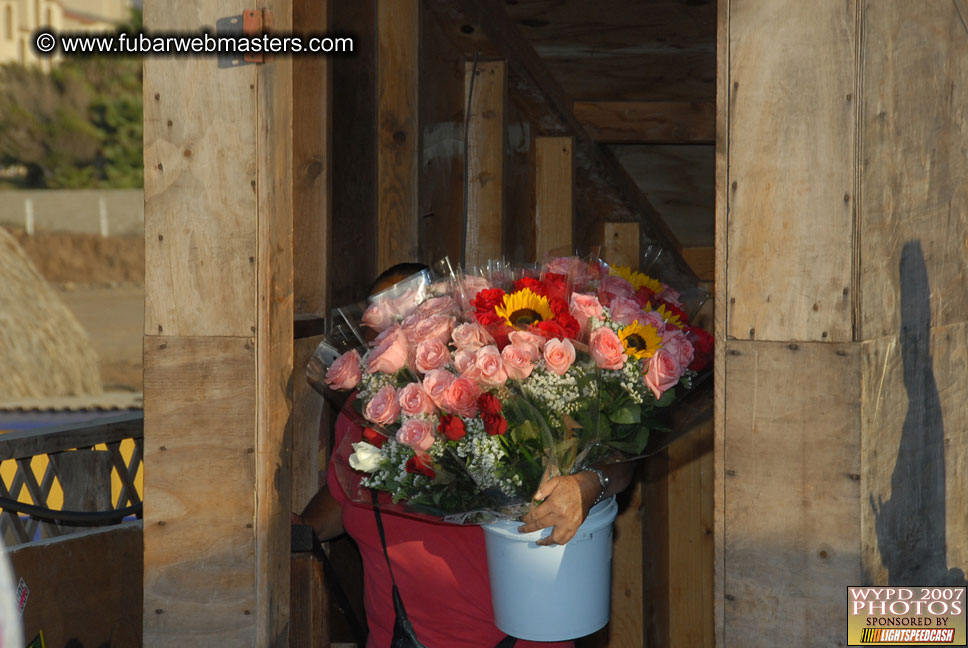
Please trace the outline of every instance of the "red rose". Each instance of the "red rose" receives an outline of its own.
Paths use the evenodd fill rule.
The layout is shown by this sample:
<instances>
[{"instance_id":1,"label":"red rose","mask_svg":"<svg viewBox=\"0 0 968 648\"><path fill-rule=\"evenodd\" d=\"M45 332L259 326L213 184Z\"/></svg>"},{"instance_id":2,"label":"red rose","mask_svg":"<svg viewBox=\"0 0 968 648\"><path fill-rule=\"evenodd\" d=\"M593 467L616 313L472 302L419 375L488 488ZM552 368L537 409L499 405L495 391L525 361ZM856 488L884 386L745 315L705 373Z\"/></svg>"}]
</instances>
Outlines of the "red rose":
<instances>
[{"instance_id":1,"label":"red rose","mask_svg":"<svg viewBox=\"0 0 968 648\"><path fill-rule=\"evenodd\" d=\"M475 314L478 321L483 327L491 327L503 321L501 317L492 310L483 312L479 311Z\"/></svg>"},{"instance_id":2,"label":"red rose","mask_svg":"<svg viewBox=\"0 0 968 648\"><path fill-rule=\"evenodd\" d=\"M386 437L370 427L364 427L362 433L362 440L380 449L385 442L387 437Z\"/></svg>"},{"instance_id":3,"label":"red rose","mask_svg":"<svg viewBox=\"0 0 968 648\"><path fill-rule=\"evenodd\" d=\"M547 287L540 281L531 277L524 277L515 281L514 285L516 292L527 288L537 295L542 296L547 296Z\"/></svg>"},{"instance_id":4,"label":"red rose","mask_svg":"<svg viewBox=\"0 0 968 648\"><path fill-rule=\"evenodd\" d=\"M549 299L549 306L552 312L555 316L559 316L563 313L570 313L568 303L562 299L555 297Z\"/></svg>"},{"instance_id":5,"label":"red rose","mask_svg":"<svg viewBox=\"0 0 968 648\"><path fill-rule=\"evenodd\" d=\"M565 299L567 295L568 291L567 277L563 274L549 273L545 273L542 278L545 286L546 294L550 297L558 299Z\"/></svg>"},{"instance_id":6,"label":"red rose","mask_svg":"<svg viewBox=\"0 0 968 648\"><path fill-rule=\"evenodd\" d=\"M710 333L703 329L698 327L687 327L687 338L693 345L695 353L693 361L688 367L694 371L700 371L708 365L712 357L714 346L714 338Z\"/></svg>"},{"instance_id":7,"label":"red rose","mask_svg":"<svg viewBox=\"0 0 968 648\"><path fill-rule=\"evenodd\" d=\"M487 312L491 312L495 307L501 303L505 295L504 291L498 288L490 288L479 291L471 303L479 313Z\"/></svg>"},{"instance_id":8,"label":"red rose","mask_svg":"<svg viewBox=\"0 0 968 648\"><path fill-rule=\"evenodd\" d=\"M494 436L495 435L502 435L506 432L508 425L506 419L499 414L485 414L481 417L484 424L484 428L487 434Z\"/></svg>"},{"instance_id":9,"label":"red rose","mask_svg":"<svg viewBox=\"0 0 968 648\"><path fill-rule=\"evenodd\" d=\"M655 293L647 287L643 286L638 289L633 297L633 299L643 310L646 309L647 305L653 301L655 297Z\"/></svg>"},{"instance_id":10,"label":"red rose","mask_svg":"<svg viewBox=\"0 0 968 648\"><path fill-rule=\"evenodd\" d=\"M501 413L502 409L502 405L499 399L492 394L488 393L482 393L478 399L478 409L484 414L497 415Z\"/></svg>"},{"instance_id":11,"label":"red rose","mask_svg":"<svg viewBox=\"0 0 968 648\"><path fill-rule=\"evenodd\" d=\"M410 473L424 475L431 479L435 478L435 473L432 467L432 460L430 456L426 454L416 454L408 460L405 467L406 471Z\"/></svg>"},{"instance_id":12,"label":"red rose","mask_svg":"<svg viewBox=\"0 0 968 648\"><path fill-rule=\"evenodd\" d=\"M466 428L462 419L458 416L446 415L442 415L438 427L438 431L451 441L456 441L464 437L466 433Z\"/></svg>"},{"instance_id":13,"label":"red rose","mask_svg":"<svg viewBox=\"0 0 968 648\"><path fill-rule=\"evenodd\" d=\"M532 325L532 332L547 339L557 338L560 339L567 337L566 333L562 327L554 320L545 320Z\"/></svg>"},{"instance_id":14,"label":"red rose","mask_svg":"<svg viewBox=\"0 0 968 648\"><path fill-rule=\"evenodd\" d=\"M563 312L555 318L555 322L559 325L568 338L576 339L579 335L581 330L581 326L576 318L567 312Z\"/></svg>"}]
</instances>

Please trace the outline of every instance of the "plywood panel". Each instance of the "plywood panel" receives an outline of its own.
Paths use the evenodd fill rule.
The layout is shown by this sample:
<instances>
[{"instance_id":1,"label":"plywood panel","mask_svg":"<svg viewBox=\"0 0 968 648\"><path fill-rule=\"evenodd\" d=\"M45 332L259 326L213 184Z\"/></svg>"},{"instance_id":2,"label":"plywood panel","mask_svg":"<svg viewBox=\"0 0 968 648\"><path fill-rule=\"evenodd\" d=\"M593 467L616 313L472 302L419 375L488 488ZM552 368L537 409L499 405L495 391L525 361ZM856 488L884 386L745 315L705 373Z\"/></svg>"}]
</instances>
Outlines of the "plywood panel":
<instances>
[{"instance_id":1,"label":"plywood panel","mask_svg":"<svg viewBox=\"0 0 968 648\"><path fill-rule=\"evenodd\" d=\"M256 147L256 83L259 67L254 65L220 70L214 57L153 57L145 60L144 86L145 178L145 333L149 335L204 335L249 336L255 329L256 271L254 250L257 236L256 213L258 161L254 154ZM155 32L196 31L202 25L214 25L220 17L240 15L247 4L241 0L201 4L187 0L144 3L144 22Z\"/></svg>"},{"instance_id":2,"label":"plywood panel","mask_svg":"<svg viewBox=\"0 0 968 648\"><path fill-rule=\"evenodd\" d=\"M147 336L145 342L145 433L144 532L145 554L144 605L144 644L157 647L194 645L201 636L219 645L256 645L255 498L256 356L254 338L211 337L205 338Z\"/></svg>"},{"instance_id":3,"label":"plywood panel","mask_svg":"<svg viewBox=\"0 0 968 648\"><path fill-rule=\"evenodd\" d=\"M965 573L968 569L968 457L968 414L964 408L968 398L968 323L928 328L926 316L921 322L905 321L906 333L863 343L862 457L861 498L864 582L881 585L922 583L927 584L965 585Z\"/></svg>"},{"instance_id":4,"label":"plywood panel","mask_svg":"<svg viewBox=\"0 0 968 648\"><path fill-rule=\"evenodd\" d=\"M729 646L835 646L842 641L846 618L843 593L846 586L860 582L860 352L855 345L777 343L738 341L728 343L726 366L724 542L725 640Z\"/></svg>"},{"instance_id":5,"label":"plywood panel","mask_svg":"<svg viewBox=\"0 0 968 648\"><path fill-rule=\"evenodd\" d=\"M859 248L860 280L859 338L868 339L897 334L902 285L897 271L904 243L920 240L930 277L932 322L936 326L968 321L968 182L968 111L968 39L956 3L944 0L915 3L894 0L864 4L861 111L862 147Z\"/></svg>"},{"instance_id":6,"label":"plywood panel","mask_svg":"<svg viewBox=\"0 0 968 648\"><path fill-rule=\"evenodd\" d=\"M535 231L536 243L534 259L539 261L550 251L557 250L561 253L570 254L573 250L574 208L574 137L537 137L535 141L536 153L535 184Z\"/></svg>"},{"instance_id":7,"label":"plywood panel","mask_svg":"<svg viewBox=\"0 0 968 648\"><path fill-rule=\"evenodd\" d=\"M291 59L293 84L300 91L292 93L293 131L297 136L292 138L293 263L294 269L294 311L301 313L312 313L327 316L327 292L332 206L332 58L325 56L303 56ZM293 23L300 34L325 33L329 27L329 1L293 0Z\"/></svg>"},{"instance_id":8,"label":"plywood panel","mask_svg":"<svg viewBox=\"0 0 968 648\"><path fill-rule=\"evenodd\" d=\"M603 224L602 248L603 260L612 265L625 266L637 271L640 269L640 235L638 223L617 223L607 222Z\"/></svg>"},{"instance_id":9,"label":"plywood panel","mask_svg":"<svg viewBox=\"0 0 968 648\"><path fill-rule=\"evenodd\" d=\"M507 76L504 62L478 62L471 101L466 108L469 114L468 133L468 187L467 192L468 210L465 257L467 266L480 266L490 259L499 258L502 254L504 205L505 108L507 92ZM469 96L473 67L473 63L465 63L465 96Z\"/></svg>"},{"instance_id":10,"label":"plywood panel","mask_svg":"<svg viewBox=\"0 0 968 648\"><path fill-rule=\"evenodd\" d=\"M418 172L419 166L418 81L420 0L377 0L377 99L378 103L377 126L378 194L378 267L384 269L396 263L414 261L418 253Z\"/></svg>"},{"instance_id":11,"label":"plywood panel","mask_svg":"<svg viewBox=\"0 0 968 648\"><path fill-rule=\"evenodd\" d=\"M18 546L8 552L15 582L22 578L29 589L29 594L22 618L25 640L30 642L42 629L47 646L83 645L88 646L116 645L121 646L141 646L142 622L142 586L141 577L143 566L141 522L128 522L117 527L82 532L77 535Z\"/></svg>"},{"instance_id":12,"label":"plywood panel","mask_svg":"<svg viewBox=\"0 0 968 648\"><path fill-rule=\"evenodd\" d=\"M729 201L727 291L729 313L728 334L739 339L850 341L852 336L851 282L854 109L854 3L840 0L822 0L818 2L735 0L730 1Z\"/></svg>"}]
</instances>

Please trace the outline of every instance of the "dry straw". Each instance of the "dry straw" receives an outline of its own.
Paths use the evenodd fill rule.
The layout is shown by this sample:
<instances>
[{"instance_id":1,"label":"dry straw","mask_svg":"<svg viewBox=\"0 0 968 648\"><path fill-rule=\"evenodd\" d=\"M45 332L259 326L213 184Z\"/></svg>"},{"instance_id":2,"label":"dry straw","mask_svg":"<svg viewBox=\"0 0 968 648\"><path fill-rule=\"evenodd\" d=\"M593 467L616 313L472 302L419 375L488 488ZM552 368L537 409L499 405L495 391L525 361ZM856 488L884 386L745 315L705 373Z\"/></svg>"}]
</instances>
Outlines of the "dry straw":
<instances>
[{"instance_id":1,"label":"dry straw","mask_svg":"<svg viewBox=\"0 0 968 648\"><path fill-rule=\"evenodd\" d=\"M87 334L71 312L45 280L10 233L0 227L0 402L18 399L102 393L97 354Z\"/></svg>"}]
</instances>

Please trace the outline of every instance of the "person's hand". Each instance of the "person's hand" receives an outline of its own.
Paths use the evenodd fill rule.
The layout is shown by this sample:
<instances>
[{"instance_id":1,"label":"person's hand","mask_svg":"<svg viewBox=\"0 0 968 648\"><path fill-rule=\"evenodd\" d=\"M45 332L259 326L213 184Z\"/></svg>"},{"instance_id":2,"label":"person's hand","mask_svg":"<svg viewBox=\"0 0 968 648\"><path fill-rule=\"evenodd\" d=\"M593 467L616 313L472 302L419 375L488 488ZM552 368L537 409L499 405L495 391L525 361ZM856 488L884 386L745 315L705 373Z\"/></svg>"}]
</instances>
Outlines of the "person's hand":
<instances>
[{"instance_id":1,"label":"person's hand","mask_svg":"<svg viewBox=\"0 0 968 648\"><path fill-rule=\"evenodd\" d=\"M538 545L564 544L571 540L587 516L592 504L598 496L601 486L597 476L593 473L584 471L571 475L556 477L543 483L535 493L533 499L543 501L520 519L526 523L517 529L520 533L527 533L554 526L553 532L549 536L537 541Z\"/></svg>"}]
</instances>

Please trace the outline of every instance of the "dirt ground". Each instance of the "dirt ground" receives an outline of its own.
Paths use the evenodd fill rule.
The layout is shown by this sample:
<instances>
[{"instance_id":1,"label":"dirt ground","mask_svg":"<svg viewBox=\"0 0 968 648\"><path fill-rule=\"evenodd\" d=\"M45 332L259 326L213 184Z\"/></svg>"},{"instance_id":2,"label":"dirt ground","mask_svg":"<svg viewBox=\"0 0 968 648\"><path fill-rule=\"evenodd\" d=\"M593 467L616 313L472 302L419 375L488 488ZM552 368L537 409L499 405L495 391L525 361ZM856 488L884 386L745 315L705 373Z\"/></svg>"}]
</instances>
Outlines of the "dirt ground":
<instances>
[{"instance_id":1,"label":"dirt ground","mask_svg":"<svg viewBox=\"0 0 968 648\"><path fill-rule=\"evenodd\" d=\"M112 391L142 391L142 349L144 294L144 237L101 237L96 235L53 233L37 233L30 237L22 230L10 230L38 268L88 333L100 358L101 379L105 389Z\"/></svg>"}]
</instances>

